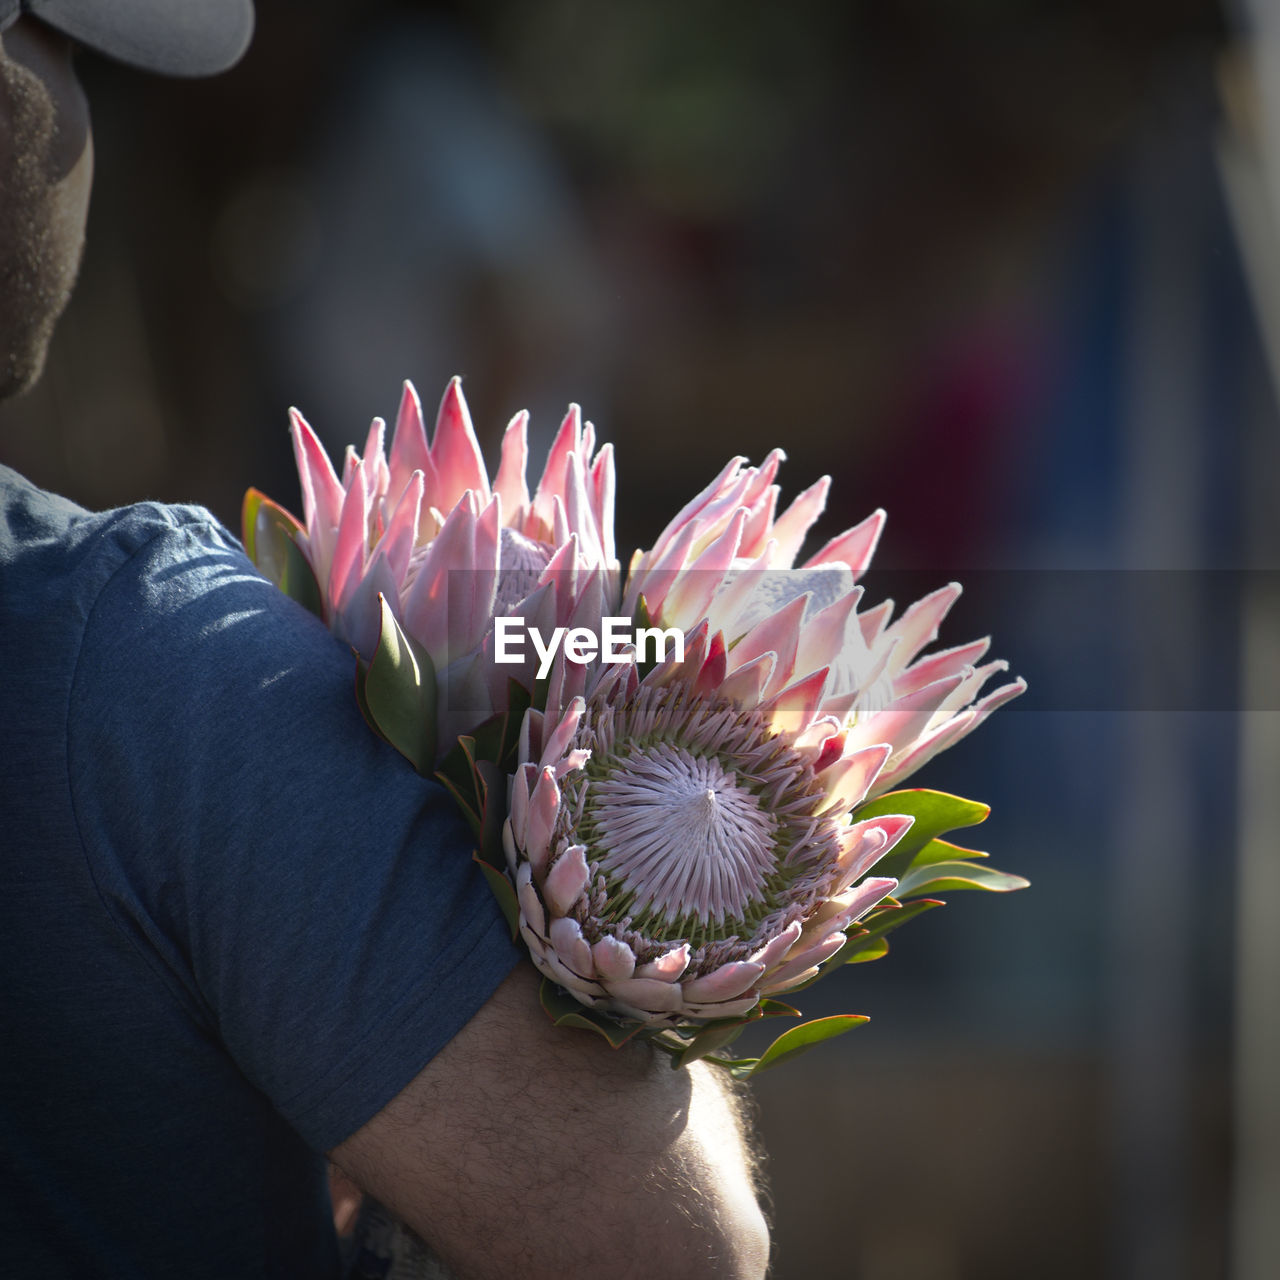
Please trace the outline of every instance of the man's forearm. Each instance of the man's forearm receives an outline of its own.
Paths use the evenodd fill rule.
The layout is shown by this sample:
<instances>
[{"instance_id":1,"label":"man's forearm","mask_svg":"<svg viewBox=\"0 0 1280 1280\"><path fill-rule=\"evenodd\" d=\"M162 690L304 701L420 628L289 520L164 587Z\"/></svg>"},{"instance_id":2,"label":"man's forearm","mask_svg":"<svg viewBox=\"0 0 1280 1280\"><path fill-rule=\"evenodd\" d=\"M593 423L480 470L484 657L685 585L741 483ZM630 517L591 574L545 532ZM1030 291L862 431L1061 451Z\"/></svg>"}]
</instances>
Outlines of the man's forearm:
<instances>
[{"instance_id":1,"label":"man's forearm","mask_svg":"<svg viewBox=\"0 0 1280 1280\"><path fill-rule=\"evenodd\" d=\"M738 1102L719 1069L702 1064L675 1072L665 1056L642 1044L613 1050L593 1035L551 1027L536 1000L537 977L523 965L411 1085L333 1153L335 1161L425 1238L461 1280L487 1280L514 1275L581 1277L760 1280L767 1268L768 1232L755 1192L754 1169Z\"/></svg>"}]
</instances>

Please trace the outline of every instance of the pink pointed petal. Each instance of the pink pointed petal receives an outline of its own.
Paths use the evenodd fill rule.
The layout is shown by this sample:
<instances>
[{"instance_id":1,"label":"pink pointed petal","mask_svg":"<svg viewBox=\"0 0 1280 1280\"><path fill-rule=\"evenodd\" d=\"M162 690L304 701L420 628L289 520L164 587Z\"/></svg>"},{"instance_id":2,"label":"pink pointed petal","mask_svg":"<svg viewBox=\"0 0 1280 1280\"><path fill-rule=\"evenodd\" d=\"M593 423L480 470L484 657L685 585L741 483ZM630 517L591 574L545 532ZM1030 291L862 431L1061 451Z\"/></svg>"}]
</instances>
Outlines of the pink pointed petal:
<instances>
[{"instance_id":1,"label":"pink pointed petal","mask_svg":"<svg viewBox=\"0 0 1280 1280\"><path fill-rule=\"evenodd\" d=\"M616 554L614 534L616 481L613 445L607 442L600 450L591 467L591 489L597 524L602 534L606 566L616 562Z\"/></svg>"},{"instance_id":2,"label":"pink pointed petal","mask_svg":"<svg viewBox=\"0 0 1280 1280\"><path fill-rule=\"evenodd\" d=\"M543 896L553 917L567 915L587 887L590 873L585 858L585 846L577 844L567 847L551 866L547 873L543 888Z\"/></svg>"},{"instance_id":3,"label":"pink pointed petal","mask_svg":"<svg viewBox=\"0 0 1280 1280\"><path fill-rule=\"evenodd\" d=\"M908 815L885 815L855 824L842 833L837 892L842 892L863 876L892 849L913 823L914 819Z\"/></svg>"},{"instance_id":4,"label":"pink pointed petal","mask_svg":"<svg viewBox=\"0 0 1280 1280\"><path fill-rule=\"evenodd\" d=\"M514 416L505 431L502 443L500 463L493 487L495 493L499 495L509 519L513 524L530 505L530 497L527 485L528 435L528 411L521 411Z\"/></svg>"},{"instance_id":5,"label":"pink pointed petal","mask_svg":"<svg viewBox=\"0 0 1280 1280\"><path fill-rule=\"evenodd\" d=\"M682 983L685 1002L700 1003L712 1003L738 998L759 980L765 972L765 966L759 962L737 961L724 964L710 973Z\"/></svg>"},{"instance_id":6,"label":"pink pointed petal","mask_svg":"<svg viewBox=\"0 0 1280 1280\"><path fill-rule=\"evenodd\" d=\"M819 969L815 966L811 966L799 973L789 976L783 980L770 982L760 987L760 997L767 998L783 994L788 990L818 975Z\"/></svg>"},{"instance_id":7,"label":"pink pointed petal","mask_svg":"<svg viewBox=\"0 0 1280 1280\"><path fill-rule=\"evenodd\" d=\"M760 995L753 991L744 997L717 1003L700 1004L686 1002L681 1012L683 1016L700 1019L712 1019L740 1017L750 1012L759 1003Z\"/></svg>"},{"instance_id":8,"label":"pink pointed petal","mask_svg":"<svg viewBox=\"0 0 1280 1280\"><path fill-rule=\"evenodd\" d=\"M426 490L435 506L440 504L436 496L438 489L435 468L430 456L420 402L412 383L405 381L391 446L389 466L393 485L403 486L415 471L422 471Z\"/></svg>"},{"instance_id":9,"label":"pink pointed petal","mask_svg":"<svg viewBox=\"0 0 1280 1280\"><path fill-rule=\"evenodd\" d=\"M744 709L753 709L759 706L765 689L771 679L777 659L775 653L767 652L729 673L720 687L720 695Z\"/></svg>"},{"instance_id":10,"label":"pink pointed petal","mask_svg":"<svg viewBox=\"0 0 1280 1280\"><path fill-rule=\"evenodd\" d=\"M566 518L570 529L578 533L583 553L588 563L594 566L603 565L605 561L602 531L597 526L594 509L588 491L588 479L581 456L575 452L566 457L564 482Z\"/></svg>"},{"instance_id":11,"label":"pink pointed petal","mask_svg":"<svg viewBox=\"0 0 1280 1280\"><path fill-rule=\"evenodd\" d=\"M846 939L843 933L837 932L826 937L820 942L799 950L774 971L768 974L768 984L762 988L762 993L780 992L804 979L820 964L840 950Z\"/></svg>"},{"instance_id":12,"label":"pink pointed petal","mask_svg":"<svg viewBox=\"0 0 1280 1280\"><path fill-rule=\"evenodd\" d=\"M895 603L889 598L873 608L858 615L858 620L865 642L869 647L873 647L880 641Z\"/></svg>"},{"instance_id":13,"label":"pink pointed petal","mask_svg":"<svg viewBox=\"0 0 1280 1280\"><path fill-rule=\"evenodd\" d=\"M849 731L848 743L855 748L887 741L894 749L895 754L925 732L934 714L964 678L957 675L940 680L922 690L896 701L887 709L862 717Z\"/></svg>"},{"instance_id":14,"label":"pink pointed petal","mask_svg":"<svg viewBox=\"0 0 1280 1280\"><path fill-rule=\"evenodd\" d=\"M901 641L892 669L896 673L906 668L921 650L936 638L939 625L961 594L962 589L959 583L953 582L912 604L888 630L887 636Z\"/></svg>"},{"instance_id":15,"label":"pink pointed petal","mask_svg":"<svg viewBox=\"0 0 1280 1280\"><path fill-rule=\"evenodd\" d=\"M579 748L569 752L554 765L553 772L557 782L562 781L564 777L585 767L592 753L589 749Z\"/></svg>"},{"instance_id":16,"label":"pink pointed petal","mask_svg":"<svg viewBox=\"0 0 1280 1280\"><path fill-rule=\"evenodd\" d=\"M751 961L761 965L766 969L771 969L785 957L801 936L803 929L801 921L796 920L784 930L775 935L763 948L750 957Z\"/></svg>"},{"instance_id":17,"label":"pink pointed petal","mask_svg":"<svg viewBox=\"0 0 1280 1280\"><path fill-rule=\"evenodd\" d=\"M577 921L571 917L561 916L552 920L549 933L551 943L559 959L583 978L589 980L596 976L591 947L584 937Z\"/></svg>"},{"instance_id":18,"label":"pink pointed petal","mask_svg":"<svg viewBox=\"0 0 1280 1280\"><path fill-rule=\"evenodd\" d=\"M736 558L746 517L745 510L738 507L721 535L710 543L692 564L679 574L667 595L663 607L663 622L688 628L704 616Z\"/></svg>"},{"instance_id":19,"label":"pink pointed petal","mask_svg":"<svg viewBox=\"0 0 1280 1280\"><path fill-rule=\"evenodd\" d=\"M487 504L491 495L487 474L461 387L461 379L455 376L450 381L442 398L431 448L431 457L436 469L438 490L437 504L444 510L454 506L467 489L476 490L482 504Z\"/></svg>"},{"instance_id":20,"label":"pink pointed petal","mask_svg":"<svg viewBox=\"0 0 1280 1280\"><path fill-rule=\"evenodd\" d=\"M525 847L525 854L534 865L536 880L540 864L545 865L550 849L561 796L560 790L551 769L540 769L537 781L530 796Z\"/></svg>"},{"instance_id":21,"label":"pink pointed petal","mask_svg":"<svg viewBox=\"0 0 1280 1280\"><path fill-rule=\"evenodd\" d=\"M515 872L515 884L517 898L523 919L534 932L545 939L547 935L547 924L545 912L542 902L532 882L532 870L529 863L525 862L518 865Z\"/></svg>"},{"instance_id":22,"label":"pink pointed petal","mask_svg":"<svg viewBox=\"0 0 1280 1280\"><path fill-rule=\"evenodd\" d=\"M374 557L385 560L392 575L399 586L403 587L411 558L418 536L420 514L424 488L424 480L421 472L415 472L392 511L386 530L375 548Z\"/></svg>"},{"instance_id":23,"label":"pink pointed petal","mask_svg":"<svg viewBox=\"0 0 1280 1280\"><path fill-rule=\"evenodd\" d=\"M640 597L644 598L650 616L656 623L663 619L666 596L681 570L698 534L698 526L691 524L682 529L677 537L665 546L662 556L649 566L635 566L629 578L627 596L623 611L634 615L637 610Z\"/></svg>"},{"instance_id":24,"label":"pink pointed petal","mask_svg":"<svg viewBox=\"0 0 1280 1280\"><path fill-rule=\"evenodd\" d=\"M451 616L454 604L450 591L450 570L473 571L476 547L475 512L471 495L464 495L445 520L438 535L425 551L404 602L404 621L407 631L425 647L438 667L447 666L452 657L462 656L450 651ZM453 575L461 579L469 575L465 572Z\"/></svg>"},{"instance_id":25,"label":"pink pointed petal","mask_svg":"<svg viewBox=\"0 0 1280 1280\"><path fill-rule=\"evenodd\" d=\"M849 638L850 620L862 594L862 587L857 587L820 611L803 626L797 647L796 670L803 674L821 667L832 667L846 647Z\"/></svg>"},{"instance_id":26,"label":"pink pointed petal","mask_svg":"<svg viewBox=\"0 0 1280 1280\"><path fill-rule=\"evenodd\" d=\"M512 777L509 789L510 799L510 815L508 820L516 846L523 850L528 849L528 822L530 794L537 777L537 767L527 763Z\"/></svg>"},{"instance_id":27,"label":"pink pointed petal","mask_svg":"<svg viewBox=\"0 0 1280 1280\"><path fill-rule=\"evenodd\" d=\"M597 983L582 977L560 960L553 947L547 947L539 953L530 947L531 956L537 966L543 974L566 989L580 1002L590 1006L606 995L604 987Z\"/></svg>"},{"instance_id":28,"label":"pink pointed petal","mask_svg":"<svg viewBox=\"0 0 1280 1280\"><path fill-rule=\"evenodd\" d=\"M687 969L691 955L691 949L687 943L683 943L651 961L637 967L635 973L638 978L660 981L664 983L675 983Z\"/></svg>"},{"instance_id":29,"label":"pink pointed petal","mask_svg":"<svg viewBox=\"0 0 1280 1280\"><path fill-rule=\"evenodd\" d=\"M847 811L861 802L890 756L891 748L886 744L875 744L869 747L846 754L817 776L828 796L827 801L820 812Z\"/></svg>"},{"instance_id":30,"label":"pink pointed petal","mask_svg":"<svg viewBox=\"0 0 1280 1280\"><path fill-rule=\"evenodd\" d=\"M577 729L585 709L585 701L576 697L569 705L568 709L546 742L540 760L540 767L552 769L565 753Z\"/></svg>"},{"instance_id":31,"label":"pink pointed petal","mask_svg":"<svg viewBox=\"0 0 1280 1280\"><path fill-rule=\"evenodd\" d=\"M716 692L723 683L727 674L727 649L723 633L717 630L710 638L707 650L692 691L693 698L706 698Z\"/></svg>"},{"instance_id":32,"label":"pink pointed petal","mask_svg":"<svg viewBox=\"0 0 1280 1280\"><path fill-rule=\"evenodd\" d=\"M871 877L857 886L856 896L851 904L849 921L855 921L863 916L897 888L898 879L886 877ZM900 836L900 832L890 840L890 848Z\"/></svg>"},{"instance_id":33,"label":"pink pointed petal","mask_svg":"<svg viewBox=\"0 0 1280 1280\"><path fill-rule=\"evenodd\" d=\"M761 705L761 713L776 731L792 733L799 732L815 718L824 690L828 672L824 669L807 676L784 689Z\"/></svg>"},{"instance_id":34,"label":"pink pointed petal","mask_svg":"<svg viewBox=\"0 0 1280 1280\"><path fill-rule=\"evenodd\" d=\"M682 1005L680 986L658 980L633 977L632 978L603 982L608 993L627 1008L637 1010L643 1015L679 1012Z\"/></svg>"},{"instance_id":35,"label":"pink pointed petal","mask_svg":"<svg viewBox=\"0 0 1280 1280\"><path fill-rule=\"evenodd\" d=\"M492 624L497 588L499 563L501 500L494 496L480 513L475 522L470 563L456 566L463 571L449 574L449 635L450 653L455 656L467 653L479 647Z\"/></svg>"},{"instance_id":36,"label":"pink pointed petal","mask_svg":"<svg viewBox=\"0 0 1280 1280\"><path fill-rule=\"evenodd\" d=\"M741 469L747 460L742 455L730 459L717 477L684 506L668 524L652 548L644 558L649 561L655 561L664 556L671 543L683 535L686 529L702 514L704 510L736 485Z\"/></svg>"},{"instance_id":37,"label":"pink pointed petal","mask_svg":"<svg viewBox=\"0 0 1280 1280\"><path fill-rule=\"evenodd\" d=\"M775 521L772 536L779 544L774 568L791 569L809 530L824 509L831 482L830 476L825 476L798 496L788 509Z\"/></svg>"},{"instance_id":38,"label":"pink pointed petal","mask_svg":"<svg viewBox=\"0 0 1280 1280\"><path fill-rule=\"evenodd\" d=\"M354 482L345 497L333 553L326 595L339 608L354 590L357 582L364 569L369 511L368 496L362 481L361 464L356 462Z\"/></svg>"},{"instance_id":39,"label":"pink pointed petal","mask_svg":"<svg viewBox=\"0 0 1280 1280\"><path fill-rule=\"evenodd\" d=\"M945 676L958 673L974 664L985 654L990 644L990 636L922 658L904 669L894 682L895 694L911 693Z\"/></svg>"},{"instance_id":40,"label":"pink pointed petal","mask_svg":"<svg viewBox=\"0 0 1280 1280\"><path fill-rule=\"evenodd\" d=\"M830 563L842 563L848 565L856 579L864 573L874 555L887 515L883 509L878 509L861 523L834 538L806 562L805 568Z\"/></svg>"},{"instance_id":41,"label":"pink pointed petal","mask_svg":"<svg viewBox=\"0 0 1280 1280\"><path fill-rule=\"evenodd\" d=\"M547 459L533 499L533 508L549 526L553 523L554 502L557 497L563 502L565 495L563 486L566 460L569 454L576 451L580 443L581 431L581 412L579 406L571 403L548 453Z\"/></svg>"},{"instance_id":42,"label":"pink pointed petal","mask_svg":"<svg viewBox=\"0 0 1280 1280\"><path fill-rule=\"evenodd\" d=\"M385 447L385 421L380 417L374 417L371 422L362 457L366 483L372 495L378 492L380 485L385 484L387 477Z\"/></svg>"},{"instance_id":43,"label":"pink pointed petal","mask_svg":"<svg viewBox=\"0 0 1280 1280\"><path fill-rule=\"evenodd\" d=\"M630 947L620 940L610 936L605 936L592 946L592 958L598 977L605 983L622 981L631 978L634 974L636 966L635 956Z\"/></svg>"},{"instance_id":44,"label":"pink pointed petal","mask_svg":"<svg viewBox=\"0 0 1280 1280\"><path fill-rule=\"evenodd\" d=\"M730 663L733 668L744 666L761 654L772 651L778 657L766 695L782 688L794 672L801 621L810 598L803 594L790 601L784 608L770 615L754 626L742 637L730 655Z\"/></svg>"},{"instance_id":45,"label":"pink pointed petal","mask_svg":"<svg viewBox=\"0 0 1280 1280\"><path fill-rule=\"evenodd\" d=\"M1018 696L1027 689L1026 682L1021 677L995 690L972 707L932 730L891 761L872 789L872 796L881 794L914 772L943 750L953 745L967 735L1000 706Z\"/></svg>"},{"instance_id":46,"label":"pink pointed petal","mask_svg":"<svg viewBox=\"0 0 1280 1280\"><path fill-rule=\"evenodd\" d=\"M744 558L753 558L759 556L766 546L772 534L779 490L776 485L770 485L747 510L747 517L743 531L740 554Z\"/></svg>"},{"instance_id":47,"label":"pink pointed petal","mask_svg":"<svg viewBox=\"0 0 1280 1280\"><path fill-rule=\"evenodd\" d=\"M345 495L326 451L310 426L296 408L291 408L290 415L292 440L303 500L304 521L313 546L327 569L332 553L333 541L340 518ZM312 561L320 578L319 565Z\"/></svg>"}]
</instances>

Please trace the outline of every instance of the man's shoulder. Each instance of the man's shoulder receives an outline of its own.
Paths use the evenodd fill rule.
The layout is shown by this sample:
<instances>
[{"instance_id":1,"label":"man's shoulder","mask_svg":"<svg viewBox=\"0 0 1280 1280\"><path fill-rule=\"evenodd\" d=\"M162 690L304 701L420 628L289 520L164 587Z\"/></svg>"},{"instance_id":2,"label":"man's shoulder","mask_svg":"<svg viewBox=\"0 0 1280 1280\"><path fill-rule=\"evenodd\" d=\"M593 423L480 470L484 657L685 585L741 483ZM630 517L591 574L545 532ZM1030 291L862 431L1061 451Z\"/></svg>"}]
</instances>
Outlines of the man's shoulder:
<instances>
[{"instance_id":1,"label":"man's shoulder","mask_svg":"<svg viewBox=\"0 0 1280 1280\"><path fill-rule=\"evenodd\" d=\"M97 512L87 510L68 498L41 488L8 467L0 466L0 556L8 563L34 556L75 564L88 552L123 560L150 541L181 530L193 530L218 544L237 545L236 540L207 509L186 503L138 502Z\"/></svg>"},{"instance_id":2,"label":"man's shoulder","mask_svg":"<svg viewBox=\"0 0 1280 1280\"><path fill-rule=\"evenodd\" d=\"M204 507L147 501L94 513L59 495L43 490L9 468L0 467L0 565L4 566L3 591L6 607L16 607L20 596L30 600L51 594L88 604L107 581L152 543L161 554L147 563L153 568L157 559L175 561L198 554L203 547L230 554L239 550L237 541Z\"/></svg>"}]
</instances>

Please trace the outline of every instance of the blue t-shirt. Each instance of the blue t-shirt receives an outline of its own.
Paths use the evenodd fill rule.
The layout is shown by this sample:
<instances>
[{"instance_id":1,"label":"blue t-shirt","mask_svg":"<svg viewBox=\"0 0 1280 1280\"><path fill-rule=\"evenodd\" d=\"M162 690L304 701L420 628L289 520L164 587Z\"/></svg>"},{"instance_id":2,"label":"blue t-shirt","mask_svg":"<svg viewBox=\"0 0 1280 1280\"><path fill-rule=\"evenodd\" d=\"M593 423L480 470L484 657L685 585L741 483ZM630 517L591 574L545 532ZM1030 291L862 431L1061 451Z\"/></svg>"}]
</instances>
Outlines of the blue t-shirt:
<instances>
[{"instance_id":1,"label":"blue t-shirt","mask_svg":"<svg viewBox=\"0 0 1280 1280\"><path fill-rule=\"evenodd\" d=\"M471 839L444 791L419 776L363 724L355 703L351 652L256 573L233 538L203 509L148 504L92 515L0 468L0 1170L0 1268L33 1275L152 1277L334 1276L339 1268L321 1157L392 1099L479 1008L518 959L493 900L471 859Z\"/></svg>"}]
</instances>

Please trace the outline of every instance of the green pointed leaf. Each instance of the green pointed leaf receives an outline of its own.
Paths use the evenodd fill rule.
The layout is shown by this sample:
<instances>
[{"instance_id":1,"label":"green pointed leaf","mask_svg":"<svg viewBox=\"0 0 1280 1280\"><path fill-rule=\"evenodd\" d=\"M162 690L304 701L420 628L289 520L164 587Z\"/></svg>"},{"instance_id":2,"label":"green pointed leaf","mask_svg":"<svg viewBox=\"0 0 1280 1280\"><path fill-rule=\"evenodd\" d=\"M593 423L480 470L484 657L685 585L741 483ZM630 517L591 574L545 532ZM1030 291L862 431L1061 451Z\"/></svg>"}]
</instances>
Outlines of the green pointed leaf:
<instances>
[{"instance_id":1,"label":"green pointed leaf","mask_svg":"<svg viewBox=\"0 0 1280 1280\"><path fill-rule=\"evenodd\" d=\"M989 855L983 851L968 849L940 839L934 839L916 854L910 865L911 869L922 867L944 862L959 861L966 861L970 859L986 859Z\"/></svg>"},{"instance_id":2,"label":"green pointed leaf","mask_svg":"<svg viewBox=\"0 0 1280 1280\"><path fill-rule=\"evenodd\" d=\"M520 734L524 718L533 701L531 692L512 677L508 682L508 699L500 752L498 763L506 773L514 773L519 763L517 757Z\"/></svg>"},{"instance_id":3,"label":"green pointed leaf","mask_svg":"<svg viewBox=\"0 0 1280 1280\"><path fill-rule=\"evenodd\" d=\"M991 892L1008 892L1028 887L1029 882L1022 877L964 861L951 861L922 866L909 872L900 883L896 892L901 897L922 893L934 894L964 890L983 890Z\"/></svg>"},{"instance_id":4,"label":"green pointed leaf","mask_svg":"<svg viewBox=\"0 0 1280 1280\"><path fill-rule=\"evenodd\" d=\"M242 509L242 539L247 553L259 571L282 591L318 617L324 619L323 597L311 566L295 539L305 531L295 517L256 489L250 488L246 493Z\"/></svg>"},{"instance_id":5,"label":"green pointed leaf","mask_svg":"<svg viewBox=\"0 0 1280 1280\"><path fill-rule=\"evenodd\" d=\"M357 659L355 677L355 692L357 704L363 718L371 731L384 741L389 741L379 727L368 706L365 689L367 674L367 666Z\"/></svg>"},{"instance_id":6,"label":"green pointed leaf","mask_svg":"<svg viewBox=\"0 0 1280 1280\"><path fill-rule=\"evenodd\" d=\"M742 1029L752 1020L746 1017L732 1020L719 1021L709 1024L696 1034L675 1061L675 1066L686 1066L730 1044L740 1036Z\"/></svg>"},{"instance_id":7,"label":"green pointed leaf","mask_svg":"<svg viewBox=\"0 0 1280 1280\"><path fill-rule=\"evenodd\" d=\"M370 714L384 737L425 776L434 770L436 743L436 679L433 665L427 652L401 628L384 597L380 596L381 626L378 644L365 676L364 699Z\"/></svg>"},{"instance_id":8,"label":"green pointed leaf","mask_svg":"<svg viewBox=\"0 0 1280 1280\"><path fill-rule=\"evenodd\" d=\"M849 964L869 962L883 958L889 951L889 942L883 937L866 937L863 945L852 949L843 962Z\"/></svg>"},{"instance_id":9,"label":"green pointed leaf","mask_svg":"<svg viewBox=\"0 0 1280 1280\"><path fill-rule=\"evenodd\" d=\"M502 842L502 831L507 815L507 776L492 762L480 761L477 768L483 791L483 808L481 818L481 852L486 861L497 867L505 865L506 860Z\"/></svg>"},{"instance_id":10,"label":"green pointed leaf","mask_svg":"<svg viewBox=\"0 0 1280 1280\"><path fill-rule=\"evenodd\" d=\"M825 1041L844 1034L868 1022L869 1018L864 1015L837 1015L815 1020L790 1029L779 1036L751 1068L748 1074L754 1075L799 1055Z\"/></svg>"},{"instance_id":11,"label":"green pointed leaf","mask_svg":"<svg viewBox=\"0 0 1280 1280\"><path fill-rule=\"evenodd\" d=\"M478 864L508 923L513 941L519 937L519 907L515 890L504 873L488 863L477 853L473 853L473 860Z\"/></svg>"},{"instance_id":12,"label":"green pointed leaf","mask_svg":"<svg viewBox=\"0 0 1280 1280\"><path fill-rule=\"evenodd\" d=\"M801 1011L786 1003L773 998L764 998L752 1013L758 1012L761 1017L773 1017L777 1016L796 1017L802 1016Z\"/></svg>"},{"instance_id":13,"label":"green pointed leaf","mask_svg":"<svg viewBox=\"0 0 1280 1280\"><path fill-rule=\"evenodd\" d=\"M854 822L887 815L906 814L915 818L912 826L886 856L876 863L873 871L876 876L890 876L898 878L910 867L916 855L935 838L949 831L979 824L989 815L990 806L945 793L923 789L906 789L885 794L865 803L852 812Z\"/></svg>"},{"instance_id":14,"label":"green pointed leaf","mask_svg":"<svg viewBox=\"0 0 1280 1280\"><path fill-rule=\"evenodd\" d=\"M630 1040L644 1029L643 1024L636 1022L625 1024L601 1014L581 1004L557 985L544 977L540 987L540 1002L555 1026L569 1026L592 1031L600 1035L616 1048Z\"/></svg>"}]
</instances>

